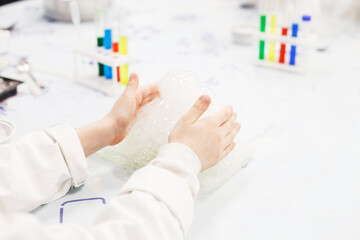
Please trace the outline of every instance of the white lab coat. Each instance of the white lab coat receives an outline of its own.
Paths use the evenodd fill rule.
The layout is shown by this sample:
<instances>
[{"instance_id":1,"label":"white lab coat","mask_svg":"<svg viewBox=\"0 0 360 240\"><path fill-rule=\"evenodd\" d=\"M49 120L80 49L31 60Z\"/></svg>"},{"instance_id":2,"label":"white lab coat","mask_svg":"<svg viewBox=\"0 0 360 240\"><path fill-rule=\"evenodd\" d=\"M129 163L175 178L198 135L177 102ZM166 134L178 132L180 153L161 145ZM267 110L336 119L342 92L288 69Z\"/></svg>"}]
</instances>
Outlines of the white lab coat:
<instances>
[{"instance_id":1,"label":"white lab coat","mask_svg":"<svg viewBox=\"0 0 360 240\"><path fill-rule=\"evenodd\" d=\"M183 144L167 144L162 147L157 158L153 160L145 167L135 172L118 194L104 207L91 228L87 229L74 225L58 225L49 227L43 225L33 216L25 212L57 199L66 194L70 187L78 187L85 183L88 175L87 164L81 145L75 130L67 125L61 125L42 132L33 132L14 144L0 145L0 240L17 239L67 239L106 240L117 239L121 240L134 239L184 239L192 222L194 202L199 189L199 182L197 176L200 171L200 162L195 153Z\"/></svg>"}]
</instances>

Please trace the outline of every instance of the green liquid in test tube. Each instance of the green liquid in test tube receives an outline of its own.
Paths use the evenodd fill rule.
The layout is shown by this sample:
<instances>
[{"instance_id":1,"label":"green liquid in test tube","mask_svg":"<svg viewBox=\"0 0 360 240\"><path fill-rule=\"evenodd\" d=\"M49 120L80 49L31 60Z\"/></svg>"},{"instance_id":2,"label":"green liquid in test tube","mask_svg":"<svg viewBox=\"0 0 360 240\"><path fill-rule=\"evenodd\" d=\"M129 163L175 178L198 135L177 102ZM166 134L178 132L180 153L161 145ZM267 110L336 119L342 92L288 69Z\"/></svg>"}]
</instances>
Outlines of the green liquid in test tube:
<instances>
[{"instance_id":1,"label":"green liquid in test tube","mask_svg":"<svg viewBox=\"0 0 360 240\"><path fill-rule=\"evenodd\" d=\"M261 15L260 18L260 24L261 22L260 26L260 30L261 32L265 32L266 28L266 15Z\"/></svg>"},{"instance_id":2,"label":"green liquid in test tube","mask_svg":"<svg viewBox=\"0 0 360 240\"><path fill-rule=\"evenodd\" d=\"M265 58L265 42L264 40L260 40L259 47L259 58L260 60L264 60ZM260 31L264 33L265 33L266 29L266 15L261 15L260 18Z\"/></svg>"},{"instance_id":3,"label":"green liquid in test tube","mask_svg":"<svg viewBox=\"0 0 360 240\"><path fill-rule=\"evenodd\" d=\"M104 76L104 65L102 63L98 63L99 75L100 76ZM103 37L97 37L97 45L99 48L103 47Z\"/></svg>"},{"instance_id":4,"label":"green liquid in test tube","mask_svg":"<svg viewBox=\"0 0 360 240\"><path fill-rule=\"evenodd\" d=\"M264 51L265 53L265 42L264 40L260 40L259 51L259 58L260 60L264 60L265 58Z\"/></svg>"},{"instance_id":5,"label":"green liquid in test tube","mask_svg":"<svg viewBox=\"0 0 360 240\"><path fill-rule=\"evenodd\" d=\"M101 8L97 8L95 11L95 16L96 32L97 42L98 52L102 52L102 51L104 44L104 10ZM98 63L98 75L100 76L104 76L104 66L102 63Z\"/></svg>"}]
</instances>

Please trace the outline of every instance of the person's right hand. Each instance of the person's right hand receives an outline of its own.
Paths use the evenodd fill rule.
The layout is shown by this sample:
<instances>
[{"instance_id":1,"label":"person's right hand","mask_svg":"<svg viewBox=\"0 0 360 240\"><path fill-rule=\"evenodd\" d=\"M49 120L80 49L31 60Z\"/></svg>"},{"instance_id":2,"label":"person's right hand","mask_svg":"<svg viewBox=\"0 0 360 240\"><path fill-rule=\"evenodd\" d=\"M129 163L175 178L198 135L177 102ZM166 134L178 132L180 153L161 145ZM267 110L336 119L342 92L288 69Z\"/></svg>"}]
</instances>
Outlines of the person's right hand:
<instances>
[{"instance_id":1,"label":"person's right hand","mask_svg":"<svg viewBox=\"0 0 360 240\"><path fill-rule=\"evenodd\" d=\"M225 157L228 153L232 151L235 146L235 142L233 141L240 129L240 124L236 122L236 114L230 105L226 107L214 114L200 120L199 119L209 106L211 101L209 97L203 94L195 103L192 107L176 124L169 136L169 143L179 143L184 144L194 151L197 155L201 163L201 172L213 166Z\"/></svg>"}]
</instances>

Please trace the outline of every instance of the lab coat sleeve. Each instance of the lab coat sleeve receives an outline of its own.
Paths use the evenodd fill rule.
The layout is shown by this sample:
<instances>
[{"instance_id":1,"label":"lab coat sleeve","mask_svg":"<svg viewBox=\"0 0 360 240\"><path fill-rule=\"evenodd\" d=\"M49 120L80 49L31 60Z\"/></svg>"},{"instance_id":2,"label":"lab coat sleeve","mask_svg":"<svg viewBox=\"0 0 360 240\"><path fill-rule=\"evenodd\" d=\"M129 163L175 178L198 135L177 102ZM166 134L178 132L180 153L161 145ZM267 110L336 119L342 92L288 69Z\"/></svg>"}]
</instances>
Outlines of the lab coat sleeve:
<instances>
[{"instance_id":1,"label":"lab coat sleeve","mask_svg":"<svg viewBox=\"0 0 360 240\"><path fill-rule=\"evenodd\" d=\"M161 148L158 157L152 161L145 167L135 172L117 196L112 199L101 211L92 227L88 229L72 225L63 225L48 227L43 226L32 216L25 214L0 215L0 225L3 232L4 239L68 239L107 240L152 239L156 240L169 239L184 239L193 219L193 204L199 189L199 182L197 176L201 168L199 160L194 152L184 145L178 144L167 144Z\"/></svg>"},{"instance_id":2,"label":"lab coat sleeve","mask_svg":"<svg viewBox=\"0 0 360 240\"><path fill-rule=\"evenodd\" d=\"M165 145L160 149L158 157L152 161L145 167L135 172L122 189L119 195L108 204L96 220L97 226L95 230L104 234L110 235L114 238L128 232L128 236L133 236L133 239L183 239L190 227L193 219L194 201L199 190L199 181L197 176L201 168L200 161L194 152L186 146L181 144L172 143ZM117 224L124 227L122 229L110 228L110 224L115 226ZM147 238L147 236L152 236L151 238Z\"/></svg>"},{"instance_id":3,"label":"lab coat sleeve","mask_svg":"<svg viewBox=\"0 0 360 240\"><path fill-rule=\"evenodd\" d=\"M87 163L79 140L75 129L66 125L60 125L43 131L34 132L24 137L17 142L12 144L0 145L0 210L4 212L30 211L42 204L48 203L65 195L71 186L78 187L84 183L88 175L87 168Z\"/></svg>"}]
</instances>

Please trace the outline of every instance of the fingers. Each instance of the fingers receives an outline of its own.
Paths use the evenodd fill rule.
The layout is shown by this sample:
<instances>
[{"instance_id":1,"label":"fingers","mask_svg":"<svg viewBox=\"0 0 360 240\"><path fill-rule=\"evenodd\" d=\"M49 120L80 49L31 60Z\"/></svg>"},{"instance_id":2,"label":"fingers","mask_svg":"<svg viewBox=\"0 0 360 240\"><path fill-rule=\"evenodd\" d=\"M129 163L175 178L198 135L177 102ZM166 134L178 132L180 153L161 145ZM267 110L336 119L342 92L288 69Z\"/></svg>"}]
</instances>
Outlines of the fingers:
<instances>
[{"instance_id":1,"label":"fingers","mask_svg":"<svg viewBox=\"0 0 360 240\"><path fill-rule=\"evenodd\" d=\"M137 105L140 107L150 102L154 99L160 95L158 89L158 85L157 83L153 83L140 87L137 93L136 97Z\"/></svg>"},{"instance_id":2,"label":"fingers","mask_svg":"<svg viewBox=\"0 0 360 240\"><path fill-rule=\"evenodd\" d=\"M234 127L234 124L237 116L235 112L233 112L230 118L220 127L222 132L226 135L230 133Z\"/></svg>"},{"instance_id":3,"label":"fingers","mask_svg":"<svg viewBox=\"0 0 360 240\"><path fill-rule=\"evenodd\" d=\"M231 106L227 106L217 112L211 116L218 126L220 126L222 125L229 120L233 113L233 110Z\"/></svg>"},{"instance_id":4,"label":"fingers","mask_svg":"<svg viewBox=\"0 0 360 240\"><path fill-rule=\"evenodd\" d=\"M197 121L201 116L208 108L210 104L211 100L209 96L205 95L202 95L194 104L191 108L181 119L181 120L189 123L193 123Z\"/></svg>"},{"instance_id":5,"label":"fingers","mask_svg":"<svg viewBox=\"0 0 360 240\"><path fill-rule=\"evenodd\" d=\"M224 158L234 149L235 145L235 144L234 140L239 131L241 127L242 126L238 123L232 123L232 130L225 136L224 143L224 150L221 155L220 160L221 160Z\"/></svg>"},{"instance_id":6,"label":"fingers","mask_svg":"<svg viewBox=\"0 0 360 240\"><path fill-rule=\"evenodd\" d=\"M148 98L142 101L141 102L139 106L140 107L144 106L145 105L153 100L157 97L159 96L159 94L155 95L155 94L150 98Z\"/></svg>"},{"instance_id":7,"label":"fingers","mask_svg":"<svg viewBox=\"0 0 360 240\"><path fill-rule=\"evenodd\" d=\"M140 105L140 107L150 102L160 95L159 92L156 92L152 93L153 94L147 96L144 98L142 98L142 99L139 105Z\"/></svg>"},{"instance_id":8,"label":"fingers","mask_svg":"<svg viewBox=\"0 0 360 240\"><path fill-rule=\"evenodd\" d=\"M125 95L135 96L136 95L139 83L139 79L137 74L136 73L132 73L130 76L129 81L125 89L124 94Z\"/></svg>"},{"instance_id":9,"label":"fingers","mask_svg":"<svg viewBox=\"0 0 360 240\"><path fill-rule=\"evenodd\" d=\"M238 123L233 123L232 126L233 126L230 132L226 135L224 140L225 144L224 143L224 148L226 148L231 144L238 133L241 127L242 126Z\"/></svg>"},{"instance_id":10,"label":"fingers","mask_svg":"<svg viewBox=\"0 0 360 240\"><path fill-rule=\"evenodd\" d=\"M156 98L156 97L160 96L159 92L156 92L148 96L147 95L144 99L143 96L142 97L141 92L138 92L136 96L137 105L140 107L141 107L146 104L150 102Z\"/></svg>"},{"instance_id":11,"label":"fingers","mask_svg":"<svg viewBox=\"0 0 360 240\"><path fill-rule=\"evenodd\" d=\"M158 88L158 84L157 83L153 83L151 84L145 85L141 87L140 86L139 93L141 94L143 99L145 99L155 94L159 94Z\"/></svg>"},{"instance_id":12,"label":"fingers","mask_svg":"<svg viewBox=\"0 0 360 240\"><path fill-rule=\"evenodd\" d=\"M235 142L231 142L224 150L221 155L220 160L224 159L234 148L235 146Z\"/></svg>"}]
</instances>

